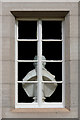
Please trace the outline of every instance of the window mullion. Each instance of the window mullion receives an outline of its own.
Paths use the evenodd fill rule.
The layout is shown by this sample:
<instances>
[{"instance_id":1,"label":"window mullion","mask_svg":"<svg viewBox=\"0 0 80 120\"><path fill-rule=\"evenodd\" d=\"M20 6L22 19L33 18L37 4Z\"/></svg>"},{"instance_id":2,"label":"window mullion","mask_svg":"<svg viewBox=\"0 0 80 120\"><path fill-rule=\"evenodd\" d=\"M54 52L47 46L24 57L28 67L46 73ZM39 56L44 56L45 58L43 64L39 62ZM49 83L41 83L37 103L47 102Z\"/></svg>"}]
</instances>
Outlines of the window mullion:
<instances>
[{"instance_id":1,"label":"window mullion","mask_svg":"<svg viewBox=\"0 0 80 120\"><path fill-rule=\"evenodd\" d=\"M40 19L38 22L38 49L37 47L38 51L37 52L38 56L38 60L37 73L38 84L37 91L37 98L39 106L40 107L42 103L42 22Z\"/></svg>"}]
</instances>

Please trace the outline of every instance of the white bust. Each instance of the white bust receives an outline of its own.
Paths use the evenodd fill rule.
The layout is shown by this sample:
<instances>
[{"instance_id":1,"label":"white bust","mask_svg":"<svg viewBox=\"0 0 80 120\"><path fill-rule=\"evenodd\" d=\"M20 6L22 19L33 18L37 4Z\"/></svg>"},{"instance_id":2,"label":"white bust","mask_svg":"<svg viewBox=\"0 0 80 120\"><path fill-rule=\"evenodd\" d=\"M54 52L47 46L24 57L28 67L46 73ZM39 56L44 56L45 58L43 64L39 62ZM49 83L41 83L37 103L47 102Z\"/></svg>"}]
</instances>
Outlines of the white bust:
<instances>
[{"instance_id":1,"label":"white bust","mask_svg":"<svg viewBox=\"0 0 80 120\"><path fill-rule=\"evenodd\" d=\"M31 83L27 84L29 83L22 83L23 88L28 96L30 97L34 97L33 98L36 103L37 99L37 84ZM50 97L54 92L57 86L57 83L46 83L48 84L44 83L43 86L42 92L43 94L43 98L42 98L44 102L45 97ZM47 62L43 62L42 65L42 80L45 81L55 81L55 76L53 75L48 71L47 70L45 67L46 63ZM35 68L36 69L34 69L27 73L27 74L23 79L23 81L37 81L37 71L36 73L37 67L37 63L36 62L34 63L33 64ZM42 60L46 60L47 59L43 56L42 55ZM36 57L35 55L34 60L37 60L37 56Z\"/></svg>"}]
</instances>

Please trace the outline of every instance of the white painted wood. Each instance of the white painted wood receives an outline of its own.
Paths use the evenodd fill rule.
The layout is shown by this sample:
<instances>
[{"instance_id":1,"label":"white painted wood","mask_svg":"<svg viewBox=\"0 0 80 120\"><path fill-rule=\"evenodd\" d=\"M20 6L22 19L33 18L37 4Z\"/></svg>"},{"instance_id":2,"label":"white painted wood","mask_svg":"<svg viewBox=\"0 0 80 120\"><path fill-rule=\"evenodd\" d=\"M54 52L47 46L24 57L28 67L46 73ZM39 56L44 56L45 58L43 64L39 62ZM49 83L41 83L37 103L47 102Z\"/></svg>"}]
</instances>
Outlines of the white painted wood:
<instances>
[{"instance_id":1,"label":"white painted wood","mask_svg":"<svg viewBox=\"0 0 80 120\"><path fill-rule=\"evenodd\" d=\"M62 24L62 41L63 39L62 44L62 61L63 59L62 66L62 82L63 80L62 89L62 101L64 108L65 106L65 21L63 21Z\"/></svg>"},{"instance_id":2,"label":"white painted wood","mask_svg":"<svg viewBox=\"0 0 80 120\"><path fill-rule=\"evenodd\" d=\"M37 81L17 81L17 83L34 83L34 84L39 82ZM63 81L42 81L42 83L63 83Z\"/></svg>"},{"instance_id":3,"label":"white painted wood","mask_svg":"<svg viewBox=\"0 0 80 120\"><path fill-rule=\"evenodd\" d=\"M62 102L57 102L59 103L55 102L49 103L43 102L41 106L38 106L38 103L34 103L36 102L32 103L18 103L16 107L17 108L64 108Z\"/></svg>"},{"instance_id":4,"label":"white painted wood","mask_svg":"<svg viewBox=\"0 0 80 120\"><path fill-rule=\"evenodd\" d=\"M17 84L18 76L18 65L17 61L18 57L18 44L16 40L18 36L18 22L16 20L15 25L15 108L17 103L18 103L18 88Z\"/></svg>"},{"instance_id":5,"label":"white painted wood","mask_svg":"<svg viewBox=\"0 0 80 120\"><path fill-rule=\"evenodd\" d=\"M16 108L38 108L38 106L39 108L38 103L34 102L35 103L17 103Z\"/></svg>"},{"instance_id":6,"label":"white painted wood","mask_svg":"<svg viewBox=\"0 0 80 120\"><path fill-rule=\"evenodd\" d=\"M17 62L38 62L38 60L17 60ZM42 62L63 62L63 60L42 60Z\"/></svg>"},{"instance_id":7,"label":"white painted wood","mask_svg":"<svg viewBox=\"0 0 80 120\"><path fill-rule=\"evenodd\" d=\"M39 60L17 60L17 62L37 62Z\"/></svg>"},{"instance_id":8,"label":"white painted wood","mask_svg":"<svg viewBox=\"0 0 80 120\"><path fill-rule=\"evenodd\" d=\"M65 90L64 85L64 36L62 35L63 37L62 36L62 40L50 39L46 40L42 40L42 21L40 20L38 20L37 25L37 39L18 39L18 22L16 22L16 26L15 27L16 31L14 32L16 32L15 37L16 35L15 50L15 67L16 71L15 78L16 79L15 82L15 95L16 95L15 99L16 103L15 101L15 107L18 108L63 108L64 106L64 88ZM61 103L55 102L50 103L42 102L42 83L47 83L45 84L52 83L50 84L57 83L61 83L62 85L62 101ZM18 86L16 86L20 83L30 83L28 84L33 83L33 84L37 83L38 87L37 88L37 98L38 96L37 100L38 99L37 103L18 103ZM62 62L62 81L42 81L42 62ZM54 41L52 42L57 41L55 42L61 41L62 43L62 60L42 60L42 41ZM38 60L18 60L18 41L38 41L37 44L37 51L38 55L36 56L38 56ZM18 62L36 62L38 63L37 70L37 81L18 81ZM63 28L63 24L62 26L62 33L63 34L64 34L63 31L64 31Z\"/></svg>"},{"instance_id":9,"label":"white painted wood","mask_svg":"<svg viewBox=\"0 0 80 120\"><path fill-rule=\"evenodd\" d=\"M61 41L63 40L58 39L42 39L42 41L49 42L54 41L58 41L56 42Z\"/></svg>"},{"instance_id":10,"label":"white painted wood","mask_svg":"<svg viewBox=\"0 0 80 120\"><path fill-rule=\"evenodd\" d=\"M54 102L50 103L49 101L49 103L46 102L42 103L41 109L42 108L64 108L62 102L61 102L57 103L59 102Z\"/></svg>"},{"instance_id":11,"label":"white painted wood","mask_svg":"<svg viewBox=\"0 0 80 120\"><path fill-rule=\"evenodd\" d=\"M17 39L17 41L23 42L24 40L24 42L31 41L29 42L34 41L39 41L36 39Z\"/></svg>"},{"instance_id":12,"label":"white painted wood","mask_svg":"<svg viewBox=\"0 0 80 120\"><path fill-rule=\"evenodd\" d=\"M42 83L52 83L50 84L55 83L63 83L63 81L42 81Z\"/></svg>"},{"instance_id":13,"label":"white painted wood","mask_svg":"<svg viewBox=\"0 0 80 120\"><path fill-rule=\"evenodd\" d=\"M42 62L63 62L63 60L42 60Z\"/></svg>"},{"instance_id":14,"label":"white painted wood","mask_svg":"<svg viewBox=\"0 0 80 120\"><path fill-rule=\"evenodd\" d=\"M37 91L37 96L39 107L41 106L42 102L42 22L40 19L38 22L38 52L37 50L38 55L36 56L38 56L38 60L37 73L38 84Z\"/></svg>"},{"instance_id":15,"label":"white painted wood","mask_svg":"<svg viewBox=\"0 0 80 120\"><path fill-rule=\"evenodd\" d=\"M34 83L34 84L39 82L37 81L17 81L17 83Z\"/></svg>"}]
</instances>

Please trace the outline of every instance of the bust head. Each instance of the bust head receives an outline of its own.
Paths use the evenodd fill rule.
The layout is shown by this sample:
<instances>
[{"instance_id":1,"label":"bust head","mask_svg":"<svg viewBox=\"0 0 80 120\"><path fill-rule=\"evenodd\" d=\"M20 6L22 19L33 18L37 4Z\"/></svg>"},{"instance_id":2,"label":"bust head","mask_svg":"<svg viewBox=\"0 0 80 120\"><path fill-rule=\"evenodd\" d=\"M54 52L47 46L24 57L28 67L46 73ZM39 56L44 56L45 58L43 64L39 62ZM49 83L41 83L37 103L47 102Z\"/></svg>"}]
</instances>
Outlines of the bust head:
<instances>
[{"instance_id":1,"label":"bust head","mask_svg":"<svg viewBox=\"0 0 80 120\"><path fill-rule=\"evenodd\" d=\"M46 63L47 62L42 62L42 67L45 67ZM35 61L33 64L35 68L37 67L37 63ZM42 56L42 60L46 60L45 56ZM35 55L34 60L37 60L37 56L36 57Z\"/></svg>"}]
</instances>

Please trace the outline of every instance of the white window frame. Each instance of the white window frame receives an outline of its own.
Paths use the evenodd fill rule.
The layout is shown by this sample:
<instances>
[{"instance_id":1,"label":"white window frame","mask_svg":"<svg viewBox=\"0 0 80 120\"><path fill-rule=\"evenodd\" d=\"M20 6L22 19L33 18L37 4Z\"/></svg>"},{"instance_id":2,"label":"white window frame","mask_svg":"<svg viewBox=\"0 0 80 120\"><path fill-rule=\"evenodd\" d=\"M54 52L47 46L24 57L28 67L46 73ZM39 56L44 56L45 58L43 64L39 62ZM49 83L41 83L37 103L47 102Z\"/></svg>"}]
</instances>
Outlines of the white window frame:
<instances>
[{"instance_id":1,"label":"white window frame","mask_svg":"<svg viewBox=\"0 0 80 120\"><path fill-rule=\"evenodd\" d=\"M39 19L41 20L37 19L33 20L34 19L26 19L22 18L24 19L16 19L15 26L15 108L65 108L65 53L64 55L65 51L64 53L65 48L64 44L65 40L64 37L65 39L64 24L64 20L62 19ZM52 102L50 103L42 102L42 72L41 74L42 70L42 62L46 60L44 60L42 60L42 41L61 41L62 43L62 60L47 60L45 61L48 62L62 62L62 81L53 81L54 83L58 83L62 84L62 102ZM23 83L25 81L18 81L18 62L36 62L38 63L37 72L38 72L37 75L37 81L27 81L24 83L35 83L33 84L37 83L38 85L37 89L38 103L18 103L18 85L19 83ZM57 39L52 39L42 40L42 20L47 20L51 21L49 20L56 21L62 21L62 39L55 40ZM37 53L38 59L36 60L18 60L18 41L37 41ZM18 39L18 20L25 21L29 20L33 21L37 20L37 39ZM47 84L49 82L47 81L46 81ZM45 81L43 81L44 82L45 84Z\"/></svg>"}]
</instances>

